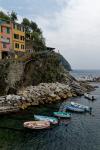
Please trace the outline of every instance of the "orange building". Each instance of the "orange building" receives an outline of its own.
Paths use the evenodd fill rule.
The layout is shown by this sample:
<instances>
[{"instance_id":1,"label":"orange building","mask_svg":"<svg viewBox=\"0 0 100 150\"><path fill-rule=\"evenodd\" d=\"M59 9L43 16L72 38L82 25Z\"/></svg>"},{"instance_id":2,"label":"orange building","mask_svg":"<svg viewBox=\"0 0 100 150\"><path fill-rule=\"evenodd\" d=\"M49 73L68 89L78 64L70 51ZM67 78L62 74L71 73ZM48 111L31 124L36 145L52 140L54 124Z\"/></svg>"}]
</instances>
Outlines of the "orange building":
<instances>
[{"instance_id":1,"label":"orange building","mask_svg":"<svg viewBox=\"0 0 100 150\"><path fill-rule=\"evenodd\" d=\"M13 47L14 51L19 52L25 52L25 29L23 25L15 23L12 23L12 49Z\"/></svg>"}]
</instances>

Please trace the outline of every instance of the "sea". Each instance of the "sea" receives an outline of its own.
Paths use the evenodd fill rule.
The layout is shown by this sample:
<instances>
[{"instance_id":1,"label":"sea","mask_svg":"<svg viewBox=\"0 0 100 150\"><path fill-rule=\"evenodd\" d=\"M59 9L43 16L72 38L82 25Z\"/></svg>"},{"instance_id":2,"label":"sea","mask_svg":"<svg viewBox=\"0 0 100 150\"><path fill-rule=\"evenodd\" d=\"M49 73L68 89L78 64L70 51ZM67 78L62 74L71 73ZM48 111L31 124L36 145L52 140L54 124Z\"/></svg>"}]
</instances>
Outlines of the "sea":
<instances>
[{"instance_id":1,"label":"sea","mask_svg":"<svg viewBox=\"0 0 100 150\"><path fill-rule=\"evenodd\" d=\"M99 87L94 91L90 93L95 96L96 100L92 102L84 98L83 96L81 97L67 99L66 101L50 105L41 106L28 108L27 110L18 113L0 116L0 150L100 150L100 83L91 83ZM30 130L24 129L23 124L26 121L33 120L34 118L34 114L36 114L52 116L54 111L58 111L61 106L65 103L69 103L71 101L77 102L91 107L92 107L92 113L72 113L72 115L71 119L61 119L59 123L60 124L52 127L52 128L44 130ZM75 70L71 72L72 75L77 78L79 76L90 75L98 77L100 76L100 71L90 70Z\"/></svg>"},{"instance_id":2,"label":"sea","mask_svg":"<svg viewBox=\"0 0 100 150\"><path fill-rule=\"evenodd\" d=\"M87 79L92 78L96 78L100 77L100 70L74 70L70 72L76 79L81 79L86 78Z\"/></svg>"}]
</instances>

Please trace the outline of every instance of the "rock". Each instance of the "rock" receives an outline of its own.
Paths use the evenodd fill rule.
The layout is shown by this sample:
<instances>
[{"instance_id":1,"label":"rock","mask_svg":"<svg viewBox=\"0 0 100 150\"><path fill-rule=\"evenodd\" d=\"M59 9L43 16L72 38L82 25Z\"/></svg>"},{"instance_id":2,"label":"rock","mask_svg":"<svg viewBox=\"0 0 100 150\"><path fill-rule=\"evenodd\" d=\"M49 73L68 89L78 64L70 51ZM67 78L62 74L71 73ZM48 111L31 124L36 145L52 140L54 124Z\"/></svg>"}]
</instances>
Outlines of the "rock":
<instances>
[{"instance_id":1,"label":"rock","mask_svg":"<svg viewBox=\"0 0 100 150\"><path fill-rule=\"evenodd\" d=\"M48 97L49 96L53 99L57 98L56 97L56 94L52 93L49 93Z\"/></svg>"},{"instance_id":2,"label":"rock","mask_svg":"<svg viewBox=\"0 0 100 150\"><path fill-rule=\"evenodd\" d=\"M12 99L12 95L7 95L6 98L7 102L8 101Z\"/></svg>"},{"instance_id":3,"label":"rock","mask_svg":"<svg viewBox=\"0 0 100 150\"><path fill-rule=\"evenodd\" d=\"M65 85L67 84L61 83L57 83L59 82L53 83L42 83L36 86L29 86L25 88L20 89L17 94L17 95L12 94L1 97L0 98L0 106L7 106L11 107L13 106L17 108L25 109L29 106L33 106L41 104L51 103L55 102L59 100L63 100L72 97L80 96L85 92L86 88L85 87L91 87L86 84L84 83L78 83L75 81ZM82 84L85 84L84 88L81 84Z\"/></svg>"},{"instance_id":4,"label":"rock","mask_svg":"<svg viewBox=\"0 0 100 150\"><path fill-rule=\"evenodd\" d=\"M61 99L57 94L55 100L57 101L61 100Z\"/></svg>"}]
</instances>

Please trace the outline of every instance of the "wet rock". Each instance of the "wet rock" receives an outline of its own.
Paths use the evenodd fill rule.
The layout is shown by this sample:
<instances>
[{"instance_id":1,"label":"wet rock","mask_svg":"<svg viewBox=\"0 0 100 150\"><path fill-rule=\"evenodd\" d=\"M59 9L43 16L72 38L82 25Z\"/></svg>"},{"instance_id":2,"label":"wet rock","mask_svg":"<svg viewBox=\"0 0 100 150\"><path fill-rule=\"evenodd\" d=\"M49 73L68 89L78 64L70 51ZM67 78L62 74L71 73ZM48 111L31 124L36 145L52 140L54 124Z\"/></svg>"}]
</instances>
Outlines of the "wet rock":
<instances>
[{"instance_id":1,"label":"wet rock","mask_svg":"<svg viewBox=\"0 0 100 150\"><path fill-rule=\"evenodd\" d=\"M61 83L55 82L57 83L42 83L37 86L30 86L25 88L25 87L21 89L17 92L17 95L12 94L0 97L0 106L6 106L13 107L17 109L25 109L30 106L34 106L36 105L49 103L53 103L59 100L64 100L71 97L81 96L86 90L85 86L87 87L88 85L83 86L80 84L75 81L68 84Z\"/></svg>"}]
</instances>

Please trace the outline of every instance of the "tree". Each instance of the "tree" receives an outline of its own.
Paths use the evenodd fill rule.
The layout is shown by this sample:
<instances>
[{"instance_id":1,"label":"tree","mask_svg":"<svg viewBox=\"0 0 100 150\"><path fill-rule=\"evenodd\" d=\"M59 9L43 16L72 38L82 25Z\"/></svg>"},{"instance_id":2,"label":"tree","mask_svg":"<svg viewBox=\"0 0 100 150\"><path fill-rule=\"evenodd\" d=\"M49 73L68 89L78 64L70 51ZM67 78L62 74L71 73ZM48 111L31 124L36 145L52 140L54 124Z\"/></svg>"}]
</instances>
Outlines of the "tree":
<instances>
[{"instance_id":1,"label":"tree","mask_svg":"<svg viewBox=\"0 0 100 150\"><path fill-rule=\"evenodd\" d=\"M31 35L31 40L33 40L34 45L34 49L37 51L41 50L45 50L46 48L45 44L45 40L42 34L40 34L37 32L32 32Z\"/></svg>"},{"instance_id":2,"label":"tree","mask_svg":"<svg viewBox=\"0 0 100 150\"><path fill-rule=\"evenodd\" d=\"M38 26L37 25L35 22L31 21L30 26L31 30L33 31L37 31Z\"/></svg>"},{"instance_id":3,"label":"tree","mask_svg":"<svg viewBox=\"0 0 100 150\"><path fill-rule=\"evenodd\" d=\"M4 12L0 11L0 18L6 20L10 20L10 17L6 14Z\"/></svg>"},{"instance_id":4,"label":"tree","mask_svg":"<svg viewBox=\"0 0 100 150\"><path fill-rule=\"evenodd\" d=\"M30 26L30 22L29 19L25 18L23 18L22 24L23 24L25 28L29 30Z\"/></svg>"},{"instance_id":5,"label":"tree","mask_svg":"<svg viewBox=\"0 0 100 150\"><path fill-rule=\"evenodd\" d=\"M12 11L10 15L10 17L11 21L15 21L14 22L18 20L17 17L17 13L13 11Z\"/></svg>"},{"instance_id":6,"label":"tree","mask_svg":"<svg viewBox=\"0 0 100 150\"><path fill-rule=\"evenodd\" d=\"M22 24L24 25L26 33L26 40L29 39L32 41L33 41L34 49L37 50L41 50L39 49L44 50L45 48L45 39L43 38L42 31L41 30L35 22L28 20L30 19L24 18L23 19Z\"/></svg>"},{"instance_id":7,"label":"tree","mask_svg":"<svg viewBox=\"0 0 100 150\"><path fill-rule=\"evenodd\" d=\"M29 19L25 18L23 18L22 24L25 28L26 38L30 39L31 34L30 29L30 23Z\"/></svg>"}]
</instances>

